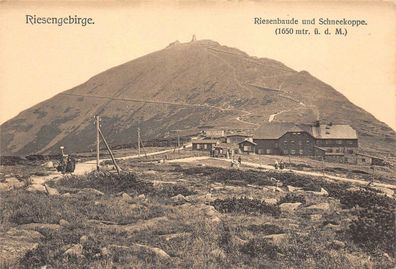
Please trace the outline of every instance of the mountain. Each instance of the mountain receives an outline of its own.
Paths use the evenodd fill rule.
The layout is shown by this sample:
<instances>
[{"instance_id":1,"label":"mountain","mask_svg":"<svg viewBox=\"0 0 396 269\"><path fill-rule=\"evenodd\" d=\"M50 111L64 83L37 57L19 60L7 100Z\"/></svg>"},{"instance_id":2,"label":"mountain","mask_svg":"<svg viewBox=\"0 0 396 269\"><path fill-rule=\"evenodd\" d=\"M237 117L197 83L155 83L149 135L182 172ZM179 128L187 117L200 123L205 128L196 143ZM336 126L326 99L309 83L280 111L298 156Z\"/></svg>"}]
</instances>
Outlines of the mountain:
<instances>
[{"instance_id":1,"label":"mountain","mask_svg":"<svg viewBox=\"0 0 396 269\"><path fill-rule=\"evenodd\" d=\"M134 143L137 139L136 130L139 125L145 140L174 135L174 129L196 134L199 126L207 125L236 130L252 131L256 128L271 121L278 122L310 123L318 119L325 123L349 124L358 131L361 146L364 150L386 153L396 148L396 133L389 127L362 109L353 104L344 96L328 85L304 71L298 72L273 59L252 57L239 50L223 46L216 42L208 40L202 40L186 43L174 42L164 49L144 56L102 72L80 85L61 93L22 112L17 116L1 125L1 155L20 155L58 152L59 146L64 145L68 152L94 150L95 136L94 115L101 115L103 132L110 145Z\"/></svg>"}]
</instances>

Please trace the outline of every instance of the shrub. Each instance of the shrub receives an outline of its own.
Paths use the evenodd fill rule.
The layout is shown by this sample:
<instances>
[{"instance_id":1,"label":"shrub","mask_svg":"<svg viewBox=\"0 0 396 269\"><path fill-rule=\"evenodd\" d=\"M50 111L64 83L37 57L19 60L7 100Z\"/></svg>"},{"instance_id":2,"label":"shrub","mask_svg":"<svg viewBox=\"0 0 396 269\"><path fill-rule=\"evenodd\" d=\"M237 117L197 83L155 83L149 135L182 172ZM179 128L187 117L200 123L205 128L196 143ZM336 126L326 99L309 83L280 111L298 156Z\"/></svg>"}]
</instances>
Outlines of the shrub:
<instances>
[{"instance_id":1,"label":"shrub","mask_svg":"<svg viewBox=\"0 0 396 269\"><path fill-rule=\"evenodd\" d=\"M357 215L357 219L353 220L349 227L349 231L352 241L365 250L369 252L373 252L377 249L382 249L390 255L395 257L396 248L396 244L395 240L396 236L395 225L395 213L394 209L384 208L385 207L373 206L375 207L366 208L360 211Z\"/></svg>"},{"instance_id":2,"label":"shrub","mask_svg":"<svg viewBox=\"0 0 396 269\"><path fill-rule=\"evenodd\" d=\"M307 203L304 196L300 194L288 193L286 196L282 197L278 203L278 204L287 203L292 203L299 202L303 204Z\"/></svg>"},{"instance_id":3,"label":"shrub","mask_svg":"<svg viewBox=\"0 0 396 269\"><path fill-rule=\"evenodd\" d=\"M271 224L269 224L255 225L254 224L249 226L248 225L247 229L255 233L262 233L266 235L276 234L280 234L284 233L284 231L281 227Z\"/></svg>"},{"instance_id":4,"label":"shrub","mask_svg":"<svg viewBox=\"0 0 396 269\"><path fill-rule=\"evenodd\" d=\"M240 251L243 253L248 255L252 257L267 257L275 260L280 250L278 247L271 244L266 240L264 239L253 239L241 247Z\"/></svg>"},{"instance_id":5,"label":"shrub","mask_svg":"<svg viewBox=\"0 0 396 269\"><path fill-rule=\"evenodd\" d=\"M266 203L256 199L249 199L245 197L239 198L232 197L234 198L228 198L223 200L217 199L211 203L219 212L224 213L232 213L255 214L270 214L274 216L280 216L280 211L279 206L266 204Z\"/></svg>"},{"instance_id":6,"label":"shrub","mask_svg":"<svg viewBox=\"0 0 396 269\"><path fill-rule=\"evenodd\" d=\"M191 190L184 186L180 185L171 185L167 184L163 186L162 185L161 189L156 192L157 195L168 197L172 197L177 195L180 194L184 196L187 196L192 195L198 193L196 192Z\"/></svg>"},{"instance_id":7,"label":"shrub","mask_svg":"<svg viewBox=\"0 0 396 269\"><path fill-rule=\"evenodd\" d=\"M368 208L372 207L379 206L386 208L395 207L395 201L390 198L369 190L360 190L358 191L347 191L340 193L339 198L341 203L347 208L351 208L357 205L364 208Z\"/></svg>"},{"instance_id":8,"label":"shrub","mask_svg":"<svg viewBox=\"0 0 396 269\"><path fill-rule=\"evenodd\" d=\"M108 172L97 172L95 171L90 173L85 176L77 176L65 177L54 184L57 186L75 188L79 189L86 188L94 188L98 190L107 194L113 194L121 192L124 192L136 194L145 194L153 192L154 190L153 184L139 179L137 175L133 173L123 173L119 176L116 174Z\"/></svg>"}]
</instances>

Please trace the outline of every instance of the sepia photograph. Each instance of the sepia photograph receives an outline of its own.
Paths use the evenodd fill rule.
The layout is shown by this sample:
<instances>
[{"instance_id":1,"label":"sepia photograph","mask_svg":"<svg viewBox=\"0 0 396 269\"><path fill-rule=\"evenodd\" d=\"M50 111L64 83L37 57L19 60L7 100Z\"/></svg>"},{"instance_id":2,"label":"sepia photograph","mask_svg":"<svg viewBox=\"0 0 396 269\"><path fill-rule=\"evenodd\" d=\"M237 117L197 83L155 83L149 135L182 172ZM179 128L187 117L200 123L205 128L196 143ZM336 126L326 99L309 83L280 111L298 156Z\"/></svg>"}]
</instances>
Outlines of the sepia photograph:
<instances>
[{"instance_id":1,"label":"sepia photograph","mask_svg":"<svg viewBox=\"0 0 396 269\"><path fill-rule=\"evenodd\" d=\"M339 268L396 269L396 11L394 3L386 1L268 1L86 1L0 1L0 268L104 268Z\"/></svg>"}]
</instances>

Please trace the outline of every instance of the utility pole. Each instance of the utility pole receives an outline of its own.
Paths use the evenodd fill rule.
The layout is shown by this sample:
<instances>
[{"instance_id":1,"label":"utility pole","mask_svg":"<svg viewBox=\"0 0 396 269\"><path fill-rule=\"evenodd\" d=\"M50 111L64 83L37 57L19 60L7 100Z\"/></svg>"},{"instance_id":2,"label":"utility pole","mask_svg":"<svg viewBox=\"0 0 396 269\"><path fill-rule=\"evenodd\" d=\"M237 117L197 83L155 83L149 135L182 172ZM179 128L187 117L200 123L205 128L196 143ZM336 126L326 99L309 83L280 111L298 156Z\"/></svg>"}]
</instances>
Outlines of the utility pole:
<instances>
[{"instance_id":1,"label":"utility pole","mask_svg":"<svg viewBox=\"0 0 396 269\"><path fill-rule=\"evenodd\" d=\"M180 153L180 137L179 130L177 130L177 141L178 153Z\"/></svg>"},{"instance_id":2,"label":"utility pole","mask_svg":"<svg viewBox=\"0 0 396 269\"><path fill-rule=\"evenodd\" d=\"M96 116L96 154L96 161L97 171L99 171L99 162L100 140L100 122L100 117L98 116Z\"/></svg>"},{"instance_id":3,"label":"utility pole","mask_svg":"<svg viewBox=\"0 0 396 269\"><path fill-rule=\"evenodd\" d=\"M179 130L175 131L177 132L177 145L179 149L180 146L180 139Z\"/></svg>"},{"instance_id":4,"label":"utility pole","mask_svg":"<svg viewBox=\"0 0 396 269\"><path fill-rule=\"evenodd\" d=\"M138 157L140 157L140 147L141 141L140 143L141 139L140 132L140 127L138 127L137 130L138 140L137 144L138 150Z\"/></svg>"},{"instance_id":5,"label":"utility pole","mask_svg":"<svg viewBox=\"0 0 396 269\"><path fill-rule=\"evenodd\" d=\"M116 162L115 158L103 134L99 128L99 133L111 157L113 163L117 171L118 175L120 175L120 170L117 163Z\"/></svg>"}]
</instances>

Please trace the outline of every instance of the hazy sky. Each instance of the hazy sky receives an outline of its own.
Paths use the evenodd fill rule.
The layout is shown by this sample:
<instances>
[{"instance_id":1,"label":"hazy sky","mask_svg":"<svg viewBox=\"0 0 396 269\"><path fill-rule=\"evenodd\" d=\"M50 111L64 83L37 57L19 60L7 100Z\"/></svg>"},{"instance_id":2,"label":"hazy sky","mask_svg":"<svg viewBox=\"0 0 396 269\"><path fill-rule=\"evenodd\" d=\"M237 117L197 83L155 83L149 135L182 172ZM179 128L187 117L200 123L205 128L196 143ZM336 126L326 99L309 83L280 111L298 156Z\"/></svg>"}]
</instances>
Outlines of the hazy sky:
<instances>
[{"instance_id":1,"label":"hazy sky","mask_svg":"<svg viewBox=\"0 0 396 269\"><path fill-rule=\"evenodd\" d=\"M195 33L198 39L211 39L228 46L237 48L253 56L275 59L298 71L306 70L321 80L331 85L352 101L392 127L396 130L396 99L395 95L396 75L396 8L390 4L351 4L331 3L311 4L283 3L261 4L252 2L232 3L220 3L215 4L129 4L43 4L22 4L0 3L0 124L31 106L84 82L99 72L154 51L162 49L175 40L187 43ZM278 36L274 34L275 25L253 25L253 17L312 19L310 18L363 19L369 23L366 27L348 28L348 36L298 36ZM84 27L77 25L66 25L61 27L54 25L29 25L25 23L25 14L41 16L68 16L93 17L95 24ZM300 25L294 29L305 28ZM323 30L324 26L315 26Z\"/></svg>"}]
</instances>

